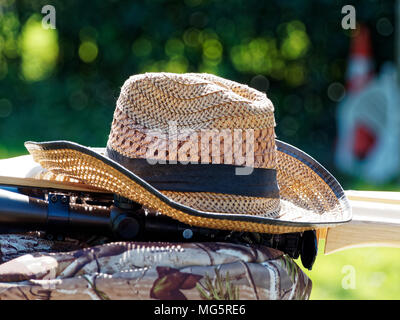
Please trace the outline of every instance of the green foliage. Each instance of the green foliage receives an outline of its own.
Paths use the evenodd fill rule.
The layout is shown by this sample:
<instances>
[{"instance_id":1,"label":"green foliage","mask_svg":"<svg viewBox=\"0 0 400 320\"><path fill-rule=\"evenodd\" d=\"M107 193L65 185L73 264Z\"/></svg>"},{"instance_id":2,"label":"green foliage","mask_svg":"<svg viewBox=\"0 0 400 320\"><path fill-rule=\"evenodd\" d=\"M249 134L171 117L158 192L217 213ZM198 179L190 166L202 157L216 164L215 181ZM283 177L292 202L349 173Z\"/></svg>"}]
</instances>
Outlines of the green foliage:
<instances>
[{"instance_id":1,"label":"green foliage","mask_svg":"<svg viewBox=\"0 0 400 320\"><path fill-rule=\"evenodd\" d=\"M327 89L332 82L344 82L350 37L348 32L341 28L341 9L346 1L283 1L235 0L226 2L210 0L176 1L172 0L142 1L107 1L85 2L80 1L4 0L0 4L0 154L13 154L12 149L24 154L23 141L65 139L88 145L103 146L106 142L114 108L121 86L130 75L150 71L187 72L209 72L244 83L266 92L276 107L277 137L301 148L319 160L330 170L336 173L333 164L333 148L336 135L335 112L336 103L328 98ZM372 30L377 68L385 60L394 60L394 35L386 26L394 21L392 1L370 1L356 5L357 20L368 24ZM39 28L42 6L52 4L56 10L56 30ZM386 17L385 25L377 23ZM378 33L385 26L384 34Z\"/></svg>"}]
</instances>

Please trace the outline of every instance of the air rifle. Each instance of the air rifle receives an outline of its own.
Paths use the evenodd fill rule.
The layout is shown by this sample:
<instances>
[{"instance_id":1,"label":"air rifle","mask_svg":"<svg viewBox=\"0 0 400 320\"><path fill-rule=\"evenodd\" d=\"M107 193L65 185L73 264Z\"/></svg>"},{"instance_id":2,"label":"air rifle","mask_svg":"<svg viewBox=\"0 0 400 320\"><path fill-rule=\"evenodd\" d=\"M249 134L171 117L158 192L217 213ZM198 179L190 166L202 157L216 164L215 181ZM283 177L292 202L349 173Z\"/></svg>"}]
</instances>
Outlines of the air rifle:
<instances>
[{"instance_id":1,"label":"air rifle","mask_svg":"<svg viewBox=\"0 0 400 320\"><path fill-rule=\"evenodd\" d=\"M221 230L191 226L161 214L147 210L137 203L117 195L80 184L15 177L0 176L0 233L17 233L29 231L43 231L51 238L61 239L68 235L79 234L102 235L114 240L145 241L157 242L161 241L176 242L228 242L242 244L263 245L283 251L295 260L300 257L304 267L311 269L317 253L316 231L308 231L301 233L279 234L266 234Z\"/></svg>"}]
</instances>

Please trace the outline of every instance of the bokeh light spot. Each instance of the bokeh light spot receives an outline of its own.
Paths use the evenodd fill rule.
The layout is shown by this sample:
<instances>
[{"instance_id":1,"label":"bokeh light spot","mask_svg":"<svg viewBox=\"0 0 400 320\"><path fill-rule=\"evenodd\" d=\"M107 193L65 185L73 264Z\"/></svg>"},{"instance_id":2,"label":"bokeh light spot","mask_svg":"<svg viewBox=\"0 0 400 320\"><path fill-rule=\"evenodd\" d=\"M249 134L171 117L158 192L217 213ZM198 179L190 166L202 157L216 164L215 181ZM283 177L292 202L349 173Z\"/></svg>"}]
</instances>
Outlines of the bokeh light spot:
<instances>
[{"instance_id":1,"label":"bokeh light spot","mask_svg":"<svg viewBox=\"0 0 400 320\"><path fill-rule=\"evenodd\" d=\"M21 50L22 62L21 67L24 78L29 81L39 81L49 76L53 70L56 64L59 50L58 41L58 37L56 29L46 29L42 28L41 20L40 16L35 14L29 18L23 27L19 42Z\"/></svg>"},{"instance_id":2,"label":"bokeh light spot","mask_svg":"<svg viewBox=\"0 0 400 320\"><path fill-rule=\"evenodd\" d=\"M385 18L381 18L377 21L376 28L379 34L383 36L390 36L393 32L394 29L392 24L390 20L388 18L384 17Z\"/></svg>"},{"instance_id":3,"label":"bokeh light spot","mask_svg":"<svg viewBox=\"0 0 400 320\"><path fill-rule=\"evenodd\" d=\"M221 43L216 39L208 39L210 40L205 40L203 44L203 54L207 59L214 60L220 60L222 56L223 48Z\"/></svg>"},{"instance_id":4,"label":"bokeh light spot","mask_svg":"<svg viewBox=\"0 0 400 320\"><path fill-rule=\"evenodd\" d=\"M186 30L183 35L184 44L190 47L197 47L200 43L200 36L201 32L197 29L193 28L190 28Z\"/></svg>"},{"instance_id":5,"label":"bokeh light spot","mask_svg":"<svg viewBox=\"0 0 400 320\"><path fill-rule=\"evenodd\" d=\"M304 24L299 21L293 21L286 24L287 35L284 39L282 43L281 50L282 54L285 58L293 60L302 57L306 54L308 50L310 45L310 41L308 36L305 30Z\"/></svg>"},{"instance_id":6,"label":"bokeh light spot","mask_svg":"<svg viewBox=\"0 0 400 320\"><path fill-rule=\"evenodd\" d=\"M274 76L275 71L281 72L284 65L283 61L279 58L279 53L276 46L276 40L271 38L254 38L250 42L239 45L232 48L230 53L233 64L238 71L245 72L252 72L256 74L265 74Z\"/></svg>"},{"instance_id":7,"label":"bokeh light spot","mask_svg":"<svg viewBox=\"0 0 400 320\"><path fill-rule=\"evenodd\" d=\"M170 38L172 39L168 39L165 45L165 53L170 57L179 56L183 55L184 51L184 46L183 42L179 39L175 38Z\"/></svg>"},{"instance_id":8,"label":"bokeh light spot","mask_svg":"<svg viewBox=\"0 0 400 320\"><path fill-rule=\"evenodd\" d=\"M79 48L79 56L83 62L88 63L89 63L93 62L96 58L98 54L98 49L97 44L91 41L84 41L86 42L82 42Z\"/></svg>"},{"instance_id":9,"label":"bokeh light spot","mask_svg":"<svg viewBox=\"0 0 400 320\"><path fill-rule=\"evenodd\" d=\"M145 37L141 37L137 39L136 39L132 46L132 50L134 54L135 55L139 57L143 57L147 56L151 53L152 49L152 45L150 40Z\"/></svg>"},{"instance_id":10,"label":"bokeh light spot","mask_svg":"<svg viewBox=\"0 0 400 320\"><path fill-rule=\"evenodd\" d=\"M335 83L330 84L327 91L328 96L332 101L337 102L341 101L344 97L346 92L344 87L341 83L337 82L333 82Z\"/></svg>"},{"instance_id":11,"label":"bokeh light spot","mask_svg":"<svg viewBox=\"0 0 400 320\"><path fill-rule=\"evenodd\" d=\"M70 106L74 109L80 111L84 109L88 104L88 98L83 91L79 90L74 92L69 96L69 98Z\"/></svg>"},{"instance_id":12,"label":"bokeh light spot","mask_svg":"<svg viewBox=\"0 0 400 320\"><path fill-rule=\"evenodd\" d=\"M260 92L265 92L269 89L269 85L270 85L269 81L265 76L261 75L257 75L253 77L250 82L250 86L257 90L262 91Z\"/></svg>"},{"instance_id":13,"label":"bokeh light spot","mask_svg":"<svg viewBox=\"0 0 400 320\"><path fill-rule=\"evenodd\" d=\"M219 75L219 70L217 65L210 64L208 61L205 61L199 65L198 68L197 72L203 73L207 73L217 75Z\"/></svg>"},{"instance_id":14,"label":"bokeh light spot","mask_svg":"<svg viewBox=\"0 0 400 320\"><path fill-rule=\"evenodd\" d=\"M17 15L13 12L4 12L0 14L1 19L0 26L0 32L3 36L0 40L0 52L3 51L4 55L8 58L13 59L17 57L19 53L18 42L18 35L20 24Z\"/></svg>"},{"instance_id":15,"label":"bokeh light spot","mask_svg":"<svg viewBox=\"0 0 400 320\"><path fill-rule=\"evenodd\" d=\"M175 57L169 60L166 65L164 69L166 70L164 71L175 73L183 73L187 72L188 66L188 62L186 58L182 56L178 56L180 57Z\"/></svg>"}]
</instances>

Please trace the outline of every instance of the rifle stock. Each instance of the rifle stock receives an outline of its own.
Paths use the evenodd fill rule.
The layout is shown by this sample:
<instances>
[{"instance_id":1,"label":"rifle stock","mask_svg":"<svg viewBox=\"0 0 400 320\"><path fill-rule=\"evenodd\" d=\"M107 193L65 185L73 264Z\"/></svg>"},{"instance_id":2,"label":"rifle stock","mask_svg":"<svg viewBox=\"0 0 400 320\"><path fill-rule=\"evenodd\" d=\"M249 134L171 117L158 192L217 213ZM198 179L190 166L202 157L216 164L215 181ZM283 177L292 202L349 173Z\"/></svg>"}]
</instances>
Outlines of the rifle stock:
<instances>
[{"instance_id":1,"label":"rifle stock","mask_svg":"<svg viewBox=\"0 0 400 320\"><path fill-rule=\"evenodd\" d=\"M326 234L320 233L320 239L325 238L325 247L324 254L330 254L342 250L358 247L375 246L396 247L400 247L400 192L364 191L345 191L350 202L353 213L353 218L351 222L332 228L327 229Z\"/></svg>"}]
</instances>

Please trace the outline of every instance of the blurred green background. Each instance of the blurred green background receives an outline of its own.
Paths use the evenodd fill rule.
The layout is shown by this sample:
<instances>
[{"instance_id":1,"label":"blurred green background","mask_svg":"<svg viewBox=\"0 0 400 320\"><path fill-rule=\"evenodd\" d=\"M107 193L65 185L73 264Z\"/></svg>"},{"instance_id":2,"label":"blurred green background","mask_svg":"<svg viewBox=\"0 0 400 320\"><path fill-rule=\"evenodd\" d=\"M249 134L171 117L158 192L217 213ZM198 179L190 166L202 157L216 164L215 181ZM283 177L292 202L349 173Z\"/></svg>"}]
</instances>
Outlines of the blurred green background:
<instances>
[{"instance_id":1,"label":"blurred green background","mask_svg":"<svg viewBox=\"0 0 400 320\"><path fill-rule=\"evenodd\" d=\"M334 174L346 189L363 189L398 190L399 178L383 186L370 185L359 179L347 176L335 169L333 162L333 153L336 136L335 114L337 105L345 95L345 78L351 33L341 27L342 7L353 1L290 1L280 0L266 1L254 0L238 1L189 0L181 1L71 1L0 0L0 159L27 153L22 144L28 140L41 141L59 139L72 140L84 145L104 146L107 140L115 104L122 84L130 75L149 71L186 72L208 72L249 85L266 93L276 106L277 137L300 148L317 159ZM319 256L313 271L308 272L314 284L312 299L400 299L400 281L397 270L400 270L400 253L399 249L366 248L349 250L327 256ZM370 28L376 72L385 61L395 61L395 32L394 1L365 1L355 4L357 20ZM43 6L51 4L56 8L56 29L44 29L41 23ZM358 278L354 289L343 289L343 266L354 266Z\"/></svg>"}]
</instances>

